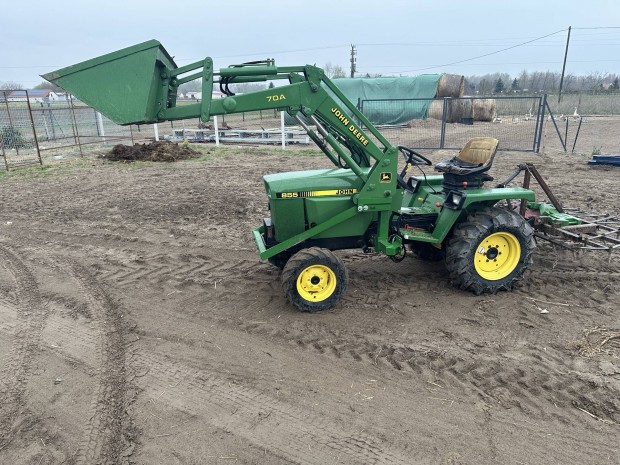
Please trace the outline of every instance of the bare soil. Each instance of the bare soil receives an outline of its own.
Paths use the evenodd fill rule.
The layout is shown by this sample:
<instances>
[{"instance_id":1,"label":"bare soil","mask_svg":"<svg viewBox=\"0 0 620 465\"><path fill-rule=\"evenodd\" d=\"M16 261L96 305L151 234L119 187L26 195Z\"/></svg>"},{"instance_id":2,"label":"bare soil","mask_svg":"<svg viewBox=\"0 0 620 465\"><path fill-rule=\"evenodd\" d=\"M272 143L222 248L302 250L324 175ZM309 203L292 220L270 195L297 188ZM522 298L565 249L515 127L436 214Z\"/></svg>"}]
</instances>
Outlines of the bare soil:
<instances>
[{"instance_id":1,"label":"bare soil","mask_svg":"<svg viewBox=\"0 0 620 465\"><path fill-rule=\"evenodd\" d=\"M95 158L4 178L0 183L2 203L0 246L0 464L273 464L620 464L620 261L618 255L566 252L540 242L532 269L514 292L477 296L452 288L441 263L426 263L410 255L400 264L356 251L340 252L350 271L350 284L344 300L332 312L303 315L288 304L280 288L278 269L258 259L250 232L268 214L261 178L266 173L328 166L325 157L301 156L298 152L247 148L236 154L211 150L209 157L170 164L110 164ZM587 166L587 155L504 153L498 154L491 174L502 180L522 161L535 162L566 206L619 214L618 168ZM428 155L436 162L450 158L454 153L436 152Z\"/></svg>"}]
</instances>

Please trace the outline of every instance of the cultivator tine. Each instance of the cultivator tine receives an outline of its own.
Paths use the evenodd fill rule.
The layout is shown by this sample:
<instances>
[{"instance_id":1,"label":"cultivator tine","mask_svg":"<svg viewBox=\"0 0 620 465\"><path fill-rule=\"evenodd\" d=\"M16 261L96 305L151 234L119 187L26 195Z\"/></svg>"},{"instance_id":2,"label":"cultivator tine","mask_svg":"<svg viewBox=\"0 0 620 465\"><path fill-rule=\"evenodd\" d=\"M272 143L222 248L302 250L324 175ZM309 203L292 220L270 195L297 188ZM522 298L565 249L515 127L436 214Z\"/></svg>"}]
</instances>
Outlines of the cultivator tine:
<instances>
[{"instance_id":1,"label":"cultivator tine","mask_svg":"<svg viewBox=\"0 0 620 465\"><path fill-rule=\"evenodd\" d=\"M543 224L536 236L570 249L578 248L589 250L606 250L611 251L616 249L620 249L620 221L618 218L604 214L598 214L577 209L564 209L566 213L580 220L581 224L559 227L549 224Z\"/></svg>"}]
</instances>

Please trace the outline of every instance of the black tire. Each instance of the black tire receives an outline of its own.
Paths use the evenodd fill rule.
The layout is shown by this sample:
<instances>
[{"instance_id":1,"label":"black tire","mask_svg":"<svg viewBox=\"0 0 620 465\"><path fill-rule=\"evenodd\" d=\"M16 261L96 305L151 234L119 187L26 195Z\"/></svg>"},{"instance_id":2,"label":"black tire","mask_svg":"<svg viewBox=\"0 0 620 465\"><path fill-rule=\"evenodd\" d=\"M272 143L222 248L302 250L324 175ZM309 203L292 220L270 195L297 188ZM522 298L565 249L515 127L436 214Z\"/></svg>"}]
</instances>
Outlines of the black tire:
<instances>
[{"instance_id":1,"label":"black tire","mask_svg":"<svg viewBox=\"0 0 620 465\"><path fill-rule=\"evenodd\" d=\"M532 262L532 255L536 247L533 228L517 213L497 208L490 208L469 216L466 221L456 226L446 248L446 265L452 283L462 289L471 291L478 295L485 293L495 293L501 290L511 290L514 284L522 279L524 272Z\"/></svg>"},{"instance_id":2,"label":"black tire","mask_svg":"<svg viewBox=\"0 0 620 465\"><path fill-rule=\"evenodd\" d=\"M348 284L348 273L342 260L326 249L312 247L298 252L289 259L283 270L281 279L283 289L289 301L303 312L318 312L327 310L335 306L343 296Z\"/></svg>"}]
</instances>

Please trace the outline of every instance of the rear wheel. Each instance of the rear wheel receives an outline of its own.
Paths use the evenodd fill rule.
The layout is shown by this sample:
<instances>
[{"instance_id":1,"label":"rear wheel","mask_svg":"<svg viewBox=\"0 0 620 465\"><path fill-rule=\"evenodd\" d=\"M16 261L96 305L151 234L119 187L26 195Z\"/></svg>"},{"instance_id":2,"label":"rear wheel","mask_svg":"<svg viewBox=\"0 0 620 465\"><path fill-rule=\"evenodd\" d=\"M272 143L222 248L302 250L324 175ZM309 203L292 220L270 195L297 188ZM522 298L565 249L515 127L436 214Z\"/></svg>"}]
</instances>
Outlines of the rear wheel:
<instances>
[{"instance_id":1,"label":"rear wheel","mask_svg":"<svg viewBox=\"0 0 620 465\"><path fill-rule=\"evenodd\" d=\"M462 289L470 290L476 294L488 292L494 293L500 290L510 290L517 281L521 280L526 269L532 262L532 255L536 246L532 227L520 216L513 212L496 208L490 208L469 216L467 220L455 227L453 237L449 240L446 252L446 264L452 283Z\"/></svg>"},{"instance_id":2,"label":"rear wheel","mask_svg":"<svg viewBox=\"0 0 620 465\"><path fill-rule=\"evenodd\" d=\"M326 249L312 247L298 252L289 259L282 272L282 285L289 301L302 311L311 312L318 312L332 308L339 302L345 291L348 283L348 273L342 260Z\"/></svg>"}]
</instances>

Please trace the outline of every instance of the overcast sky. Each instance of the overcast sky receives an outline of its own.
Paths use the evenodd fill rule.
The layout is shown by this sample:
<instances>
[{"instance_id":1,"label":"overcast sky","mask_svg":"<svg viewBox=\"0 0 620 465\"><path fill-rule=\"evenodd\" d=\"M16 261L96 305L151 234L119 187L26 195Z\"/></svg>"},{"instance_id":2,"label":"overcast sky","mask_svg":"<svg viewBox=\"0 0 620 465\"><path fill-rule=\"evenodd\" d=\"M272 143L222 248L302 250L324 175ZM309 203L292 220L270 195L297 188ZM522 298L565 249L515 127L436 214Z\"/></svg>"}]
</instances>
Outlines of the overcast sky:
<instances>
[{"instance_id":1,"label":"overcast sky","mask_svg":"<svg viewBox=\"0 0 620 465\"><path fill-rule=\"evenodd\" d=\"M278 66L336 63L348 71L351 43L357 46L357 74L409 75L446 72L469 75L500 71L514 76L523 71L561 71L568 26L573 26L566 73L578 74L595 72L620 74L620 0L561 1L533 0L510 1L502 0L436 0L416 1L394 0L357 1L319 0L294 1L266 0L181 1L113 0L93 2L68 0L50 2L2 0L5 5L0 16L0 81L15 81L29 88L41 82L39 75L96 56L151 39L159 40L180 65L212 56L217 68L240 62L274 57ZM516 46L550 34L554 35L520 46Z\"/></svg>"}]
</instances>

